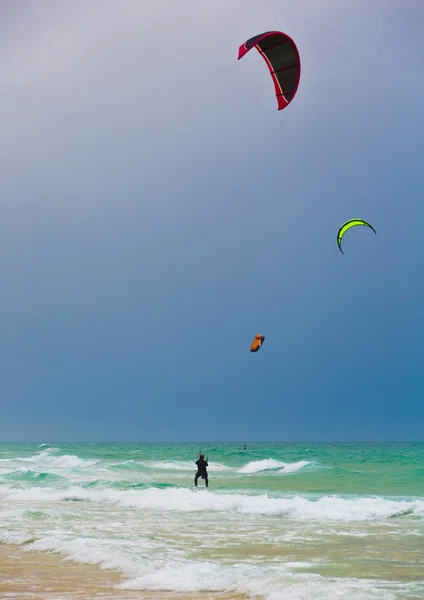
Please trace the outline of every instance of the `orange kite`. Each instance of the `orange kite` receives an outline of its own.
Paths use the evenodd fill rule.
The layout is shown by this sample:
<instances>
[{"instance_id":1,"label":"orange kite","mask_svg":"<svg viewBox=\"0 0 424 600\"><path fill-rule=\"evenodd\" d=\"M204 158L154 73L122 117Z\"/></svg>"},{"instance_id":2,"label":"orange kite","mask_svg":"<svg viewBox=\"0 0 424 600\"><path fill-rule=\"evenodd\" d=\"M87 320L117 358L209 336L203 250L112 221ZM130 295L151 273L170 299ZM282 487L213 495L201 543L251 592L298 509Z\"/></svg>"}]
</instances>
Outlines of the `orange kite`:
<instances>
[{"instance_id":1,"label":"orange kite","mask_svg":"<svg viewBox=\"0 0 424 600\"><path fill-rule=\"evenodd\" d=\"M250 348L250 351L253 352L257 352L261 347L265 339L265 336L258 334L256 334L254 338L253 342Z\"/></svg>"}]
</instances>

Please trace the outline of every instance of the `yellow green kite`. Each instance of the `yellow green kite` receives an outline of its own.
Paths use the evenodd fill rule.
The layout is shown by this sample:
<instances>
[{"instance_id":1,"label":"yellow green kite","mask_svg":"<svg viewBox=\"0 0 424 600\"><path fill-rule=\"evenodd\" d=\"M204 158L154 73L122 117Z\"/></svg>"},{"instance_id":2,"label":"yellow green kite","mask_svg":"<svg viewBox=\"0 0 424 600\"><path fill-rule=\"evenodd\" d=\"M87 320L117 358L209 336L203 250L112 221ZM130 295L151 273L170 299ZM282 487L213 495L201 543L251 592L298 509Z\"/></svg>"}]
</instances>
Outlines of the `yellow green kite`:
<instances>
[{"instance_id":1,"label":"yellow green kite","mask_svg":"<svg viewBox=\"0 0 424 600\"><path fill-rule=\"evenodd\" d=\"M351 228L359 225L368 227L373 230L375 234L377 233L373 227L367 222L363 220L357 219L353 219L344 223L340 228L337 235L337 242L340 250L343 254L343 251L341 245L342 239L345 233Z\"/></svg>"}]
</instances>

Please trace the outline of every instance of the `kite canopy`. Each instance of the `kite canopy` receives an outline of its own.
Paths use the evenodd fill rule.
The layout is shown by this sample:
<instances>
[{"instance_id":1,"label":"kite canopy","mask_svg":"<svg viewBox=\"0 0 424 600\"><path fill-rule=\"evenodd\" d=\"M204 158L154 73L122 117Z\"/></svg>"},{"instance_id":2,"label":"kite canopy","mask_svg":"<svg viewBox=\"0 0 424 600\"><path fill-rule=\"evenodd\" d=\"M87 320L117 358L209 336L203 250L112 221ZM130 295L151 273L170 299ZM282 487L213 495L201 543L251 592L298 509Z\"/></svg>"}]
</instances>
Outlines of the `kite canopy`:
<instances>
[{"instance_id":1,"label":"kite canopy","mask_svg":"<svg viewBox=\"0 0 424 600\"><path fill-rule=\"evenodd\" d=\"M343 254L343 251L341 245L342 239L345 233L351 228L355 226L359 226L359 225L368 227L373 230L375 234L377 233L373 227L367 222L363 220L356 219L352 219L344 223L340 228L337 235L337 242L340 250Z\"/></svg>"},{"instance_id":2,"label":"kite canopy","mask_svg":"<svg viewBox=\"0 0 424 600\"><path fill-rule=\"evenodd\" d=\"M255 47L264 59L267 64L274 83L278 106L278 110L284 109L293 99L295 95L299 84L301 67L298 50L293 40L287 35L281 32L275 31L270 31L254 36L241 45L239 49L238 59L240 59L250 50Z\"/></svg>"},{"instance_id":3,"label":"kite canopy","mask_svg":"<svg viewBox=\"0 0 424 600\"><path fill-rule=\"evenodd\" d=\"M257 352L261 347L265 339L265 336L258 334L256 334L254 338L253 342L250 348L250 351L253 352Z\"/></svg>"}]
</instances>

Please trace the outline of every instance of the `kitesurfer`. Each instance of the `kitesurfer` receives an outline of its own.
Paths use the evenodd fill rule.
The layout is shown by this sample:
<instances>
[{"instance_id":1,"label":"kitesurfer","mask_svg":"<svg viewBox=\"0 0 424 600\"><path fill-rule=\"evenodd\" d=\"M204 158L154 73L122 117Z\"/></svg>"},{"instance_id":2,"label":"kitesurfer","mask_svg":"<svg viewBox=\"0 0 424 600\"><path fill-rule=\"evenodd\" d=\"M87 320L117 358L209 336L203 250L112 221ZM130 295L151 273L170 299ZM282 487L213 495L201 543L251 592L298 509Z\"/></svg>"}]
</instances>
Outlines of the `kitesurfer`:
<instances>
[{"instance_id":1,"label":"kitesurfer","mask_svg":"<svg viewBox=\"0 0 424 600\"><path fill-rule=\"evenodd\" d=\"M197 488L197 482L199 477L205 480L205 486L208 487L208 475L206 467L208 467L208 462L204 459L204 455L202 454L201 453L199 458L196 462L197 468L197 472L195 476L194 483Z\"/></svg>"}]
</instances>

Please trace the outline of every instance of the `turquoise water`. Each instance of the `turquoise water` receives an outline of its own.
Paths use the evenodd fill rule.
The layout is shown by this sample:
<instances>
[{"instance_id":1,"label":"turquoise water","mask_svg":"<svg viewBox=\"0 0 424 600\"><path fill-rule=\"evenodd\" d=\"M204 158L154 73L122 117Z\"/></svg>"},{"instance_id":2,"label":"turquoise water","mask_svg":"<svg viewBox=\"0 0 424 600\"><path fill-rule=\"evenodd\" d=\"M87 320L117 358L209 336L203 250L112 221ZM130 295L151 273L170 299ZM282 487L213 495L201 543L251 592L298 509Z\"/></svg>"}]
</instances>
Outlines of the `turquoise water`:
<instances>
[{"instance_id":1,"label":"turquoise water","mask_svg":"<svg viewBox=\"0 0 424 600\"><path fill-rule=\"evenodd\" d=\"M209 490L192 488L199 446L195 444L39 444L0 445L0 541L20 544L29 549L59 552L78 561L119 569L125 577L124 586L144 590L157 589L184 592L232 592L274 600L332 598L402 600L424 598L424 443L345 444L248 444L246 451L241 444L209 444L200 449L209 457Z\"/></svg>"}]
</instances>

